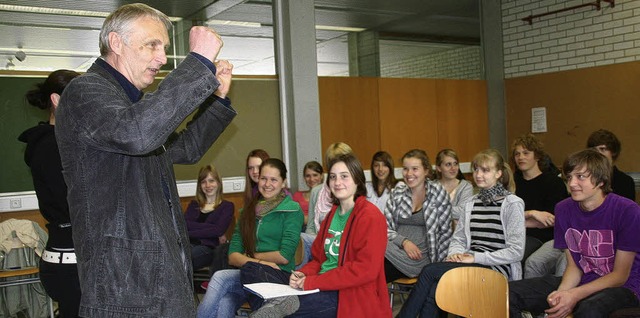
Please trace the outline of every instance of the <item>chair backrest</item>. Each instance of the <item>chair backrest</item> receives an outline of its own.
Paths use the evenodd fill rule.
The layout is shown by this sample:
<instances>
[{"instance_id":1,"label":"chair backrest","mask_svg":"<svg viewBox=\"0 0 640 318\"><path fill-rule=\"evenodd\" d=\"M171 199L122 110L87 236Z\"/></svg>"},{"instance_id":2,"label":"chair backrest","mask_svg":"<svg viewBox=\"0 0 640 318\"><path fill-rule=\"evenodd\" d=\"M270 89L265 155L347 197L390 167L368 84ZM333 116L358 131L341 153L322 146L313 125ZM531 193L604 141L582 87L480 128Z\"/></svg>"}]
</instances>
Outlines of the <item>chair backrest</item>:
<instances>
[{"instance_id":1,"label":"chair backrest","mask_svg":"<svg viewBox=\"0 0 640 318\"><path fill-rule=\"evenodd\" d=\"M507 318L509 309L508 298L508 281L502 274L490 269L479 267L459 267L448 271L442 276L436 289L436 303L443 310L453 314L465 317L482 318L486 317L497 318Z\"/></svg>"}]
</instances>

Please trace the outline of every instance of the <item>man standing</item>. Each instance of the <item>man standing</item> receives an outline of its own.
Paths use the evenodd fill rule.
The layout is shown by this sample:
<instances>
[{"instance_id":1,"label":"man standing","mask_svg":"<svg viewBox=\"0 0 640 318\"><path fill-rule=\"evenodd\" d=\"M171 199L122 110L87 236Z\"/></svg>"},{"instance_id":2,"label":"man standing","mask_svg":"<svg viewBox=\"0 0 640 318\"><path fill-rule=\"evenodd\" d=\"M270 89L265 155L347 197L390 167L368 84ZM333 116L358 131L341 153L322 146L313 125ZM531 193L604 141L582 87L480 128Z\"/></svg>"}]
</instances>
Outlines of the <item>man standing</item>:
<instances>
[{"instance_id":1,"label":"man standing","mask_svg":"<svg viewBox=\"0 0 640 318\"><path fill-rule=\"evenodd\" d=\"M637 238L637 234L640 229L640 207L634 202L611 192L611 164L605 156L592 149L587 149L569 156L563 164L562 171L566 178L571 196L557 204L555 210L556 216L554 234L556 249L566 249L567 267L562 277L548 276L509 282L510 317L520 317L521 310L527 310L535 314L545 312L549 318L564 317L572 312L575 317L608 317L610 313L618 309L638 306L640 291L640 259L636 255L640 250L640 242Z\"/></svg>"},{"instance_id":2,"label":"man standing","mask_svg":"<svg viewBox=\"0 0 640 318\"><path fill-rule=\"evenodd\" d=\"M80 316L92 317L195 317L192 288L189 244L172 168L173 163L196 163L236 115L226 98L231 82L232 65L225 61L213 63L223 44L219 36L211 29L199 26L191 29L189 39L191 52L159 85L155 92L144 94L140 91L153 83L155 76L167 61L165 50L169 44L168 30L173 26L165 14L144 4L131 4L120 7L106 18L100 34L100 56L86 73L70 83L65 90L56 114L57 120L56 130L66 183L82 293ZM197 108L194 119L180 134L172 134L182 121Z\"/></svg>"}]
</instances>

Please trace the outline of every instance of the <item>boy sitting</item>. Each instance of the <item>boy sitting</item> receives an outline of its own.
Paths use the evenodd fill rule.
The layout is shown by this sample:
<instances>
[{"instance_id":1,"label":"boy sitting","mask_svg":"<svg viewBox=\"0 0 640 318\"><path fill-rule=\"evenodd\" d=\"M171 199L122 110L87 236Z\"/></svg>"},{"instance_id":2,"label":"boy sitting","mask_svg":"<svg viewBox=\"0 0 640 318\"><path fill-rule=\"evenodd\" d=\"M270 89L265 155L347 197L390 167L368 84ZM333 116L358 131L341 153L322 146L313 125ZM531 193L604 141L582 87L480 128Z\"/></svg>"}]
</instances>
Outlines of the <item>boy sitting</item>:
<instances>
[{"instance_id":1,"label":"boy sitting","mask_svg":"<svg viewBox=\"0 0 640 318\"><path fill-rule=\"evenodd\" d=\"M639 306L640 282L640 258L635 256L640 249L640 241L636 238L640 230L640 207L634 202L611 192L612 166L605 156L592 149L587 149L571 155L564 162L562 170L567 182L571 196L556 205L555 210L554 248L566 249L567 267L562 277L547 276L510 282L509 287L510 317L521 317L521 311L526 310L535 314L545 312L548 318L564 317L572 313L576 317L606 317L616 309Z\"/></svg>"}]
</instances>

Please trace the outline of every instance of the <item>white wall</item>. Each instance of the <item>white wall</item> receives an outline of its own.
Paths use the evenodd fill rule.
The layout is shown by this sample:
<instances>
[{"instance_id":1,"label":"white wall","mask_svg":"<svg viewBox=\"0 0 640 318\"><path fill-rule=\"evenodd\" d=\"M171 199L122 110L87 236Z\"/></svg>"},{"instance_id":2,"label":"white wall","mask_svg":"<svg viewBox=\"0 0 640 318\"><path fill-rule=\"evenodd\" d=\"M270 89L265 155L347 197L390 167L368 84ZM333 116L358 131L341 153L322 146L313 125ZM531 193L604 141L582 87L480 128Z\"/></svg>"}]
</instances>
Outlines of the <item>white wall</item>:
<instances>
[{"instance_id":1,"label":"white wall","mask_svg":"<svg viewBox=\"0 0 640 318\"><path fill-rule=\"evenodd\" d=\"M530 15L548 12L590 2L586 0L502 0L502 13L505 78L523 76L640 60L640 0L615 0L615 8L610 8L608 3L601 1L602 9L598 11L594 8L586 7L534 19L532 26L521 19Z\"/></svg>"},{"instance_id":2,"label":"white wall","mask_svg":"<svg viewBox=\"0 0 640 318\"><path fill-rule=\"evenodd\" d=\"M480 46L466 46L464 47L414 57L380 65L381 77L427 78L454 79L482 79Z\"/></svg>"}]
</instances>

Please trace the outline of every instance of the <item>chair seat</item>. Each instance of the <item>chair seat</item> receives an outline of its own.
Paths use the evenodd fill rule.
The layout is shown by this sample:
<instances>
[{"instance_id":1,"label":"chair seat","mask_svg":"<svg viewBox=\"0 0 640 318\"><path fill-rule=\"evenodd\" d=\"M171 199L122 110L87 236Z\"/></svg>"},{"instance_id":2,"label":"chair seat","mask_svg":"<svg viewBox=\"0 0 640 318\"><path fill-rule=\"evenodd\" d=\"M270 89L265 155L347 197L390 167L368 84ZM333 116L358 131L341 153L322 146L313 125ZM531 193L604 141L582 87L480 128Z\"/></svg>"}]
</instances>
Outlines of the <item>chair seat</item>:
<instances>
[{"instance_id":1,"label":"chair seat","mask_svg":"<svg viewBox=\"0 0 640 318\"><path fill-rule=\"evenodd\" d=\"M27 267L29 268L24 268L12 270L0 270L0 278L5 278L21 276L30 275L39 273L39 268L37 267Z\"/></svg>"},{"instance_id":2,"label":"chair seat","mask_svg":"<svg viewBox=\"0 0 640 318\"><path fill-rule=\"evenodd\" d=\"M408 278L399 278L391 282L388 288L388 290L390 297L390 305L392 309L394 305L394 297L396 293L400 295L402 303L404 300L404 296L408 295L413 287L417 281L417 278Z\"/></svg>"}]
</instances>

